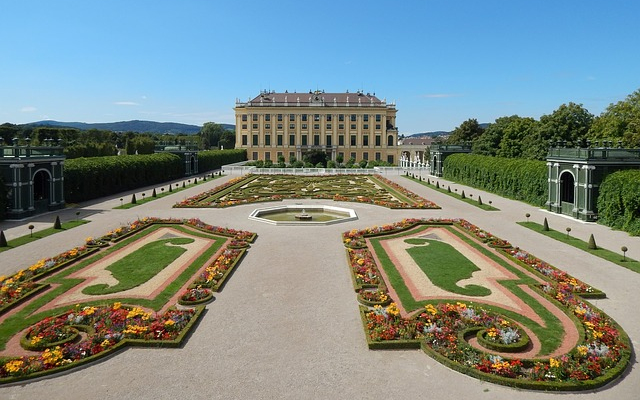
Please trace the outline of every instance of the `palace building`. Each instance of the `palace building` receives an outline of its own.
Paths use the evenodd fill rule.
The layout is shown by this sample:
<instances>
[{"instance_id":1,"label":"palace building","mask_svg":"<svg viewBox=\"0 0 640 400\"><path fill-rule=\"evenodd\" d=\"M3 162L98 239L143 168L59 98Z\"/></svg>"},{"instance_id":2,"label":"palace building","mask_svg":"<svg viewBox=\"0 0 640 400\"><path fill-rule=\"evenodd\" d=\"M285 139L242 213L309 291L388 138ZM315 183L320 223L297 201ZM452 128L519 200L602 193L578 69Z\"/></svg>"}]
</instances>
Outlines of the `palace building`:
<instances>
[{"instance_id":1,"label":"palace building","mask_svg":"<svg viewBox=\"0 0 640 400\"><path fill-rule=\"evenodd\" d=\"M322 151L327 153L329 159L335 161L338 156L342 156L344 163L352 157L358 162L365 160L379 160L394 164L398 162L398 130L396 124L396 111L395 103L388 104L385 100L380 100L373 94L361 92L328 93L318 91L306 93L263 91L256 97L245 102L236 100L235 110L236 122L236 148L246 149L248 160L271 160L275 163L281 155L287 162L293 158L300 161L308 151Z\"/></svg>"}]
</instances>

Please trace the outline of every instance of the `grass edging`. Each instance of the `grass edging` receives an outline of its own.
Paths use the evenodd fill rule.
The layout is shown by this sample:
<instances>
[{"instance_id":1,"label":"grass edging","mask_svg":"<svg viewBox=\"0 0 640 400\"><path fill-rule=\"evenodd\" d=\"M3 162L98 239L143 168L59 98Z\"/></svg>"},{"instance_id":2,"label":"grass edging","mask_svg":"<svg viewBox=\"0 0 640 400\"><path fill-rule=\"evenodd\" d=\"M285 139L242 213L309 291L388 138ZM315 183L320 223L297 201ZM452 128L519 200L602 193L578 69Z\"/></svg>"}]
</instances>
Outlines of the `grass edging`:
<instances>
[{"instance_id":1,"label":"grass edging","mask_svg":"<svg viewBox=\"0 0 640 400\"><path fill-rule=\"evenodd\" d=\"M429 181L426 182L409 175L404 175L405 178L414 181L423 185L431 189L447 195L461 201L479 208L486 211L499 211L501 210L489 204L482 203L482 204L478 201L467 197L463 198L460 194L452 192L440 186L435 186L429 183Z\"/></svg>"},{"instance_id":2,"label":"grass edging","mask_svg":"<svg viewBox=\"0 0 640 400\"><path fill-rule=\"evenodd\" d=\"M27 234L11 240L7 241L7 247L0 247L0 253L35 241L52 235L56 233L75 228L75 227L91 222L83 219L81 220L75 220L66 222L61 224L61 229L56 229L52 227L37 231L32 234Z\"/></svg>"},{"instance_id":3,"label":"grass edging","mask_svg":"<svg viewBox=\"0 0 640 400\"><path fill-rule=\"evenodd\" d=\"M599 247L596 249L590 249L588 243L580 239L552 229L545 231L543 225L534 222L519 221L517 224L541 234L551 238L589 253L595 256L640 274L640 262L625 256L623 261L620 254L610 250Z\"/></svg>"}]
</instances>

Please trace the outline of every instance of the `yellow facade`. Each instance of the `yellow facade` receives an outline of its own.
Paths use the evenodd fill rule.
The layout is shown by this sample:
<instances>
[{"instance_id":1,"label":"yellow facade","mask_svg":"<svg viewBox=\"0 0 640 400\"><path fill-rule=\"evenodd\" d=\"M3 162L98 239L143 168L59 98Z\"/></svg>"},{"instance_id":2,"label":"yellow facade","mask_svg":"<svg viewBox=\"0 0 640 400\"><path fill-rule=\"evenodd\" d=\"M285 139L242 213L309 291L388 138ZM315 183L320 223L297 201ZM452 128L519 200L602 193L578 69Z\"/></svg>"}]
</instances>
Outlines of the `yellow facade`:
<instances>
[{"instance_id":1,"label":"yellow facade","mask_svg":"<svg viewBox=\"0 0 640 400\"><path fill-rule=\"evenodd\" d=\"M386 161L396 165L398 161L398 131L396 125L396 111L395 104L389 104L373 95L361 92L351 93L326 93L322 91L305 93L289 93L263 92L258 96L246 102L236 101L235 111L236 123L236 148L247 149L248 160L271 160L276 163L279 156L284 156L286 163L292 159L301 160L306 152L317 150L326 152L333 161L341 154L344 162L353 157L358 163L362 160L375 160Z\"/></svg>"}]
</instances>

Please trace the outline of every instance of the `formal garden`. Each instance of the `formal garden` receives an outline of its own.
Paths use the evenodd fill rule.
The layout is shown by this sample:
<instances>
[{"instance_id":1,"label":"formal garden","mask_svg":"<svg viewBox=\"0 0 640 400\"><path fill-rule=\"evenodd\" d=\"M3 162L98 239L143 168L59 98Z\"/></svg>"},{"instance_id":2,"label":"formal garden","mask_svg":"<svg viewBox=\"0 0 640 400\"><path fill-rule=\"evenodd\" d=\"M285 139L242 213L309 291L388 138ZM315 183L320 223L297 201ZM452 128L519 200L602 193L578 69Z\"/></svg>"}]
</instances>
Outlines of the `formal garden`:
<instances>
[{"instance_id":1,"label":"formal garden","mask_svg":"<svg viewBox=\"0 0 640 400\"><path fill-rule=\"evenodd\" d=\"M174 207L180 208L197 207L223 207L260 202L279 201L286 199L323 199L337 201L346 201L377 205L389 208L398 209L406 208L427 209L440 208L436 204L379 175L373 176L356 175L316 176L297 176L293 180L291 175L247 175L229 181L225 184L177 203Z\"/></svg>"},{"instance_id":2,"label":"formal garden","mask_svg":"<svg viewBox=\"0 0 640 400\"><path fill-rule=\"evenodd\" d=\"M419 349L447 367L487 382L525 389L547 391L582 391L600 388L626 373L632 358L632 343L622 327L588 300L606 298L606 293L463 219L411 219L344 232L342 236L368 349ZM204 313L205 307L220 291L257 237L256 233L209 225L197 219L142 218L96 237L87 237L84 244L25 268L12 275L0 277L0 383L12 383L66 371L94 362L128 347L181 347ZM178 203L174 207L221 207L286 199L320 199L358 202L391 208L428 209L439 206L380 176L314 176L248 175L231 181ZM428 181L422 183L442 192L452 192Z\"/></svg>"},{"instance_id":3,"label":"formal garden","mask_svg":"<svg viewBox=\"0 0 640 400\"><path fill-rule=\"evenodd\" d=\"M94 238L86 238L85 244L49 258L41 260L11 276L0 276L0 384L34 378L71 369L98 360L128 346L155 347L179 347L203 313L204 305L213 300L213 294L221 289L256 237L255 233L209 225L197 219L188 220L143 218Z\"/></svg>"},{"instance_id":4,"label":"formal garden","mask_svg":"<svg viewBox=\"0 0 640 400\"><path fill-rule=\"evenodd\" d=\"M603 386L623 374L630 362L632 345L624 330L613 320L587 300L606 297L604 293L500 238L464 220L406 219L392 224L344 232L343 239L358 301L367 342L370 349L400 349L419 348L439 362L460 372L494 383L528 389L569 391L588 390Z\"/></svg>"}]
</instances>

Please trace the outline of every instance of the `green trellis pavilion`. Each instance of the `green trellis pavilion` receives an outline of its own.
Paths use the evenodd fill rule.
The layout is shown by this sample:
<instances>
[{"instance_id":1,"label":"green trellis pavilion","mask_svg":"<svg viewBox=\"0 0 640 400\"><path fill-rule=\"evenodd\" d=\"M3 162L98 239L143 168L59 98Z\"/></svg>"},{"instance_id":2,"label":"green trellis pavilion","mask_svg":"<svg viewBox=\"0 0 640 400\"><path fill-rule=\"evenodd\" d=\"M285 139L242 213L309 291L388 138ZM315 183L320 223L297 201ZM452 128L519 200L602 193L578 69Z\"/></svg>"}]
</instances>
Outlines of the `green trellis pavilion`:
<instances>
[{"instance_id":1,"label":"green trellis pavilion","mask_svg":"<svg viewBox=\"0 0 640 400\"><path fill-rule=\"evenodd\" d=\"M563 214L585 221L597 221L597 201L600 185L607 175L617 171L629 169L640 169L640 149L612 148L612 142L603 141L602 147L591 147L589 142L586 147L572 148L563 147L559 144L549 149L547 158L548 174L548 199L545 205L549 211Z\"/></svg>"}]
</instances>

